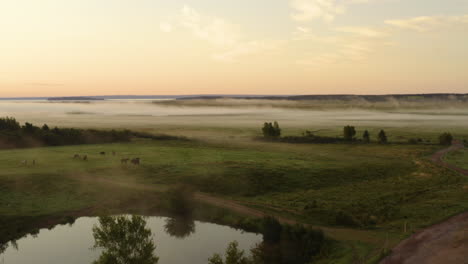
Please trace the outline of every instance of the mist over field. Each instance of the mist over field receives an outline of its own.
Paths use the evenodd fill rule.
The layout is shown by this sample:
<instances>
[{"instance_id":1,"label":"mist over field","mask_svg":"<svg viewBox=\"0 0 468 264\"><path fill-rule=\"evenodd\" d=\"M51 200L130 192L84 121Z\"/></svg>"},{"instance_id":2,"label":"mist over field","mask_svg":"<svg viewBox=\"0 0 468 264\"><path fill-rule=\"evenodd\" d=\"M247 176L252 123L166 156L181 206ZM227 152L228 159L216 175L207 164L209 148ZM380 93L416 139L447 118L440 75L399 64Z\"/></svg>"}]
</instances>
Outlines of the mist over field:
<instances>
[{"instance_id":1,"label":"mist over field","mask_svg":"<svg viewBox=\"0 0 468 264\"><path fill-rule=\"evenodd\" d=\"M259 127L264 121L275 120L281 122L284 126L308 128L327 126L341 126L348 123L359 125L392 127L411 126L422 126L441 127L448 126L463 127L468 126L468 109L461 107L441 108L433 107L421 109L394 108L390 110L384 109L362 109L360 104L354 104L355 107L337 108L324 108L322 102L321 109L311 109L290 107L298 102L281 100L245 100L225 99L227 100L179 101L159 101L155 102L142 100L128 101L120 100L76 102L20 101L0 101L0 112L5 116L12 116L23 122L31 122L39 125L45 123L52 125L90 127L127 127L184 126L243 127ZM342 103L352 107L353 103Z\"/></svg>"}]
</instances>

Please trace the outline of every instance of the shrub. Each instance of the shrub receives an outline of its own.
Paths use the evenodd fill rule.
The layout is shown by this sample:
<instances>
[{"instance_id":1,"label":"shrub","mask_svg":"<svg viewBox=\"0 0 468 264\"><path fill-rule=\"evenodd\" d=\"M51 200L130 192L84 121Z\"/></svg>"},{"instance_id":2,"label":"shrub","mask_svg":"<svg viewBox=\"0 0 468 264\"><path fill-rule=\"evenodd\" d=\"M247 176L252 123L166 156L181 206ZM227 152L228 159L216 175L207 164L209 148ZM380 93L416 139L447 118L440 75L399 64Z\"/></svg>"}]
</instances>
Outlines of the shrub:
<instances>
[{"instance_id":1,"label":"shrub","mask_svg":"<svg viewBox=\"0 0 468 264\"><path fill-rule=\"evenodd\" d=\"M453 136L449 133L444 133L439 136L439 141L440 145L451 145L453 140Z\"/></svg>"},{"instance_id":2,"label":"shrub","mask_svg":"<svg viewBox=\"0 0 468 264\"><path fill-rule=\"evenodd\" d=\"M274 243L279 242L281 238L282 226L276 218L269 216L265 217L262 221L262 230L263 238L265 242L270 242Z\"/></svg>"}]
</instances>

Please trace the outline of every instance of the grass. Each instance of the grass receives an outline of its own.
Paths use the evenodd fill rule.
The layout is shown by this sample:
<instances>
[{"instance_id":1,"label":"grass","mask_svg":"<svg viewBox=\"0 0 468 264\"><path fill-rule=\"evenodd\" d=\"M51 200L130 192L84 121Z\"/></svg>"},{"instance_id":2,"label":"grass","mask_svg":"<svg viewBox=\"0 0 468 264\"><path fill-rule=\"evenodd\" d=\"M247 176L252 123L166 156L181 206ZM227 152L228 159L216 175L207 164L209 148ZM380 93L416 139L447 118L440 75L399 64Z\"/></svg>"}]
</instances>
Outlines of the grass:
<instances>
[{"instance_id":1,"label":"grass","mask_svg":"<svg viewBox=\"0 0 468 264\"><path fill-rule=\"evenodd\" d=\"M445 161L446 161L458 167L468 170L468 152L466 149L462 149L462 150L455 151L450 153L445 157Z\"/></svg>"},{"instance_id":2,"label":"grass","mask_svg":"<svg viewBox=\"0 0 468 264\"><path fill-rule=\"evenodd\" d=\"M418 230L464 211L468 210L468 178L432 164L427 157L441 147L433 144L410 145L405 143L411 138L421 138L432 143L449 127L457 139L468 138L468 127L450 126L452 121L440 124L431 120L402 121L396 120L355 120L349 117L326 122L323 118L316 123L305 120L289 120L289 116L266 120L264 115L224 125L219 120L226 118L232 121L240 116L202 118L199 123L182 123L183 118L170 122L163 118L139 117L137 129L142 132L189 136L196 140L188 141L173 140L165 141L142 139L128 143L37 148L0 151L0 236L12 229L28 229L28 222L47 222L51 216L60 220L76 213L96 215L115 211L125 213L151 213L161 208L161 193L174 184L183 183L189 184L204 192L234 200L246 205L315 226L323 227L328 235L340 241L324 263L348 263L352 259L373 256L387 243L389 247ZM387 145L331 144L290 144L259 141L252 139L260 134L261 121L279 120L285 135L298 135L306 129L313 131L318 135L341 136L343 125L356 125L359 137L366 128L374 139L380 129L385 129L390 141L400 143ZM204 208L198 216L212 221L234 225L240 219L223 211ZM446 159L461 167L465 166L467 152L451 153ZM121 165L120 158L142 158L142 166ZM354 221L354 226L337 222L337 212L342 212ZM88 154L88 162L73 159L74 154ZM21 160L36 160L36 166L21 166ZM107 128L119 128L123 123L103 123ZM409 232L403 234L402 227L407 220ZM99 155L104 150L108 155ZM117 156L109 155L114 150Z\"/></svg>"}]
</instances>

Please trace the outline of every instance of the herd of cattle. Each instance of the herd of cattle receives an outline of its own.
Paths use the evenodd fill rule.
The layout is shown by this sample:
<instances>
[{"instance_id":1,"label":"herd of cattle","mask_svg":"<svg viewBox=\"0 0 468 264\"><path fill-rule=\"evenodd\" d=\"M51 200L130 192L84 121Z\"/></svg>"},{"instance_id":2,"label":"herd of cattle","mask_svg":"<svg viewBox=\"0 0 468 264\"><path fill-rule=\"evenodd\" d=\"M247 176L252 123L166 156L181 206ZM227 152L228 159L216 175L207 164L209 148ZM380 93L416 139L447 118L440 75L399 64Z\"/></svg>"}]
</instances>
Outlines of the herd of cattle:
<instances>
[{"instance_id":1,"label":"herd of cattle","mask_svg":"<svg viewBox=\"0 0 468 264\"><path fill-rule=\"evenodd\" d=\"M121 164L128 164L128 162L129 162L134 165L140 165L141 160L139 159L141 158L134 158L132 159L128 158L125 158L121 159ZM76 154L72 157L75 159L81 159L85 161L89 160L87 155L80 156L82 155ZM106 152L100 152L99 154L103 156L107 155L106 154ZM112 151L112 155L115 156L116 154L116 152L114 151Z\"/></svg>"},{"instance_id":2,"label":"herd of cattle","mask_svg":"<svg viewBox=\"0 0 468 264\"><path fill-rule=\"evenodd\" d=\"M123 158L119 161L121 161L121 164L128 164L129 162L134 165L140 165L141 161L141 159L139 158L131 158L133 159L127 158ZM89 160L88 159L88 155L86 155L74 154L73 159L77 159L85 161ZM34 166L36 165L36 160L34 159L30 162L27 161L29 160L22 160L21 163L22 166L28 166L28 164L32 164L30 165ZM99 154L103 156L107 155L106 154L106 152L100 152ZM116 156L116 152L114 151L112 151L112 155L115 156Z\"/></svg>"}]
</instances>

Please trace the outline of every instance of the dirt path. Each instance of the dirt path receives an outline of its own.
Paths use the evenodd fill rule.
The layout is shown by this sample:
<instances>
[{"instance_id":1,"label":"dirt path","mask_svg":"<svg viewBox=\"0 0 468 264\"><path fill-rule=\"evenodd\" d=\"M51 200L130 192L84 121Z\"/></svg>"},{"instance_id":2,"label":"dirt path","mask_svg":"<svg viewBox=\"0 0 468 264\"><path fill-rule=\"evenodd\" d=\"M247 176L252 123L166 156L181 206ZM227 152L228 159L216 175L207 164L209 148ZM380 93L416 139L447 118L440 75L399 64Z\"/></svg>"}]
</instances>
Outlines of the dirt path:
<instances>
[{"instance_id":1,"label":"dirt path","mask_svg":"<svg viewBox=\"0 0 468 264\"><path fill-rule=\"evenodd\" d=\"M468 212L460 215L453 217L448 220L436 225L432 226L417 233L405 240L392 250L392 254L381 262L381 264L458 264L468 264Z\"/></svg>"},{"instance_id":2,"label":"dirt path","mask_svg":"<svg viewBox=\"0 0 468 264\"><path fill-rule=\"evenodd\" d=\"M464 148L464 145L462 141L458 140L454 140L452 145L449 147L445 149L443 149L435 153L431 156L431 160L435 163L442 166L456 171L464 175L468 175L468 170L460 168L456 166L446 162L444 160L445 155L449 153L450 152L460 150Z\"/></svg>"},{"instance_id":3,"label":"dirt path","mask_svg":"<svg viewBox=\"0 0 468 264\"><path fill-rule=\"evenodd\" d=\"M468 264L468 212L451 218L441 223L432 226L426 229L420 231L402 242L392 250L392 254L379 263L382 264ZM456 139L450 147L439 151L431 156L431 160L435 163L458 172L464 175L468 175L468 170L457 167L444 161L445 155L452 151L456 151L464 148L463 143Z\"/></svg>"}]
</instances>

